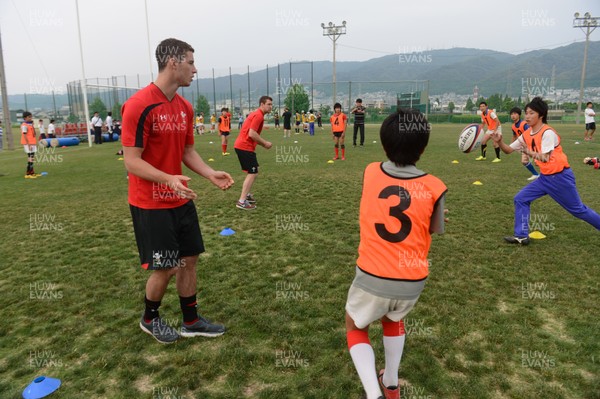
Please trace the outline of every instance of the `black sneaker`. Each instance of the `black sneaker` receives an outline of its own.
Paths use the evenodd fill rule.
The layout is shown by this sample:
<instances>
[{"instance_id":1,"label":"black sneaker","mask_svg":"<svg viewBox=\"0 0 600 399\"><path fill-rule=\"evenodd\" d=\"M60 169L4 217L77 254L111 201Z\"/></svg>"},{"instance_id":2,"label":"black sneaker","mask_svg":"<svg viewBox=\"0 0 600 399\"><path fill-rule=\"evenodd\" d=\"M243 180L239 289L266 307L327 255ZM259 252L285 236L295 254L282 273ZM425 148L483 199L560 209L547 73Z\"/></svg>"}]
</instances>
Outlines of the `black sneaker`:
<instances>
[{"instance_id":1,"label":"black sneaker","mask_svg":"<svg viewBox=\"0 0 600 399\"><path fill-rule=\"evenodd\" d=\"M170 326L159 317L155 318L147 323L142 315L140 323L140 327L143 331L152 336L159 342L163 344L170 344L175 342L179 337L179 335L175 329Z\"/></svg>"},{"instance_id":2,"label":"black sneaker","mask_svg":"<svg viewBox=\"0 0 600 399\"><path fill-rule=\"evenodd\" d=\"M181 329L181 335L185 337L193 337L198 336L211 337L215 337L223 335L225 333L226 329L223 325L214 324L209 320L199 315L199 319L194 324L190 325L183 323Z\"/></svg>"},{"instance_id":3,"label":"black sneaker","mask_svg":"<svg viewBox=\"0 0 600 399\"><path fill-rule=\"evenodd\" d=\"M522 237L522 238L514 236L507 236L503 239L507 242L513 244L528 245L530 241L529 237Z\"/></svg>"},{"instance_id":4,"label":"black sneaker","mask_svg":"<svg viewBox=\"0 0 600 399\"><path fill-rule=\"evenodd\" d=\"M252 194L248 193L246 197L246 201L251 204L255 204L256 202L256 201Z\"/></svg>"}]
</instances>

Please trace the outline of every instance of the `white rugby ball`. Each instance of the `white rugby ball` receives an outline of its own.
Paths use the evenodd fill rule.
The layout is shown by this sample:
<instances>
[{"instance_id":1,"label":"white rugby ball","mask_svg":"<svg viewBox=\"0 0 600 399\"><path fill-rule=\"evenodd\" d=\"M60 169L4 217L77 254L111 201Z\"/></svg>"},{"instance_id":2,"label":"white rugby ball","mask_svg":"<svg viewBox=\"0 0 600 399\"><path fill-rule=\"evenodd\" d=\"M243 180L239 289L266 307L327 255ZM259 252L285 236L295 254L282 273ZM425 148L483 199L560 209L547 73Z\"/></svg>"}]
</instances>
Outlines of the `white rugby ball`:
<instances>
[{"instance_id":1,"label":"white rugby ball","mask_svg":"<svg viewBox=\"0 0 600 399\"><path fill-rule=\"evenodd\" d=\"M458 148L464 153L468 153L475 150L480 146L483 135L480 128L480 124L470 124L465 127L462 131L459 137L458 144Z\"/></svg>"}]
</instances>

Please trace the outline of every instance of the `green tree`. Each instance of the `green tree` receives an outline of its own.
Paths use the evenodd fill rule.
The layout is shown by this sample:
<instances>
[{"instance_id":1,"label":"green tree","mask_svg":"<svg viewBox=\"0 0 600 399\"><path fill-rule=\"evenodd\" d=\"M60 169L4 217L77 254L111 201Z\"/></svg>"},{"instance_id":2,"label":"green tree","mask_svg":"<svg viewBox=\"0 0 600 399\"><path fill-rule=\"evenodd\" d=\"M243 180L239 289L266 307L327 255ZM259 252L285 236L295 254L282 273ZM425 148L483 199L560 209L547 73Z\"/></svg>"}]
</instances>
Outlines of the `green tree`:
<instances>
[{"instance_id":1,"label":"green tree","mask_svg":"<svg viewBox=\"0 0 600 399\"><path fill-rule=\"evenodd\" d=\"M468 111L473 111L476 107L476 106L473 102L471 98L468 98L468 99L465 106L465 110Z\"/></svg>"},{"instance_id":2,"label":"green tree","mask_svg":"<svg viewBox=\"0 0 600 399\"><path fill-rule=\"evenodd\" d=\"M72 123L76 123L80 120L79 119L76 115L72 114L69 114L68 119L67 117L67 122Z\"/></svg>"},{"instance_id":3,"label":"green tree","mask_svg":"<svg viewBox=\"0 0 600 399\"><path fill-rule=\"evenodd\" d=\"M504 100L503 105L503 110L507 112L510 112L511 109L516 106L516 102L511 98L507 96Z\"/></svg>"},{"instance_id":4,"label":"green tree","mask_svg":"<svg viewBox=\"0 0 600 399\"><path fill-rule=\"evenodd\" d=\"M106 118L107 114L108 111L106 106L99 97L95 97L93 101L89 104L89 109L90 117L92 117L94 112L99 112L100 117L104 120Z\"/></svg>"},{"instance_id":5,"label":"green tree","mask_svg":"<svg viewBox=\"0 0 600 399\"><path fill-rule=\"evenodd\" d=\"M305 111L309 111L309 98L307 93L302 85L298 84L294 84L288 91L287 95L284 102L287 107L289 108L290 112L295 113L296 110L300 111L304 110Z\"/></svg>"},{"instance_id":6,"label":"green tree","mask_svg":"<svg viewBox=\"0 0 600 399\"><path fill-rule=\"evenodd\" d=\"M112 110L112 114L113 120L120 120L122 119L121 112L122 104L121 104L118 102L117 102L113 105Z\"/></svg>"},{"instance_id":7,"label":"green tree","mask_svg":"<svg viewBox=\"0 0 600 399\"><path fill-rule=\"evenodd\" d=\"M195 112L197 113L195 114L202 113L207 117L210 115L210 107L209 103L207 99L204 95L199 95L196 101Z\"/></svg>"},{"instance_id":8,"label":"green tree","mask_svg":"<svg viewBox=\"0 0 600 399\"><path fill-rule=\"evenodd\" d=\"M453 112L455 108L455 106L454 102L450 101L448 104L448 109L450 113L454 113Z\"/></svg>"},{"instance_id":9,"label":"green tree","mask_svg":"<svg viewBox=\"0 0 600 399\"><path fill-rule=\"evenodd\" d=\"M329 105L321 105L318 110L320 112L321 112L323 118L328 118L331 112L331 106Z\"/></svg>"}]
</instances>

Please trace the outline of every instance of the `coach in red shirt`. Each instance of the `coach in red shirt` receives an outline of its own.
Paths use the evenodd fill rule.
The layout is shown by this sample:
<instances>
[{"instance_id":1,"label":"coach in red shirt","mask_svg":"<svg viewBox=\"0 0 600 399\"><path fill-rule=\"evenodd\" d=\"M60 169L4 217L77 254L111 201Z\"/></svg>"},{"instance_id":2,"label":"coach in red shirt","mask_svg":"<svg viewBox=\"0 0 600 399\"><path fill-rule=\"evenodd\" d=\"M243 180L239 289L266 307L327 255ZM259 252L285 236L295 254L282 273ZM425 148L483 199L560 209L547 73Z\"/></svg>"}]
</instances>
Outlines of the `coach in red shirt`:
<instances>
[{"instance_id":1,"label":"coach in red shirt","mask_svg":"<svg viewBox=\"0 0 600 399\"><path fill-rule=\"evenodd\" d=\"M142 268L152 271L146 283L145 310L140 322L141 329L162 343L173 343L180 336L218 336L225 332L224 326L213 324L208 320L198 315L196 299L196 264L200 253L205 252L194 201L196 194L188 185L189 177L182 175L182 163L223 190L228 189L233 183L231 176L225 172L212 170L202 159L193 146L194 113L190 103L176 93L178 88L190 85L197 71L194 65L194 50L188 43L175 39L165 39L155 49L159 72L156 81L136 93L123 105L122 139L125 165L129 175L129 186L128 197ZM175 275L183 318L180 334L160 318L158 310L169 281Z\"/></svg>"},{"instance_id":2,"label":"coach in red shirt","mask_svg":"<svg viewBox=\"0 0 600 399\"><path fill-rule=\"evenodd\" d=\"M272 108L272 98L268 96L262 96L259 101L259 108L248 115L234 144L234 148L239 159L242 170L248 173L243 183L241 195L236 205L240 209L250 210L256 208L256 202L251 192L252 186L258 174L258 163L255 151L257 144L261 145L266 149L272 148L272 143L263 139L260 135L262 131L264 122L264 115L271 112Z\"/></svg>"}]
</instances>

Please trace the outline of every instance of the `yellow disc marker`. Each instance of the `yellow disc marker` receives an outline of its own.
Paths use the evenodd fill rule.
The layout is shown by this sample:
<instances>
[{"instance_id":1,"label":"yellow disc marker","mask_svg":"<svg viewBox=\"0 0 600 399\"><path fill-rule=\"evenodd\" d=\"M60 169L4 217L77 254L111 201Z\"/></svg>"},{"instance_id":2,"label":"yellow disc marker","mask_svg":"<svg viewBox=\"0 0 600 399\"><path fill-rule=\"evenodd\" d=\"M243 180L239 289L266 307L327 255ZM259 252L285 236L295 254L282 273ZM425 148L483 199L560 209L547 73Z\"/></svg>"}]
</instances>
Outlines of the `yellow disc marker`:
<instances>
[{"instance_id":1,"label":"yellow disc marker","mask_svg":"<svg viewBox=\"0 0 600 399\"><path fill-rule=\"evenodd\" d=\"M457 160L453 160L452 162L453 164L457 164L460 162Z\"/></svg>"},{"instance_id":2,"label":"yellow disc marker","mask_svg":"<svg viewBox=\"0 0 600 399\"><path fill-rule=\"evenodd\" d=\"M530 238L535 239L542 239L546 238L546 235L538 231L534 231L529 234L529 236Z\"/></svg>"},{"instance_id":3,"label":"yellow disc marker","mask_svg":"<svg viewBox=\"0 0 600 399\"><path fill-rule=\"evenodd\" d=\"M476 181L471 184L475 185L483 185L483 183L479 181Z\"/></svg>"}]
</instances>

